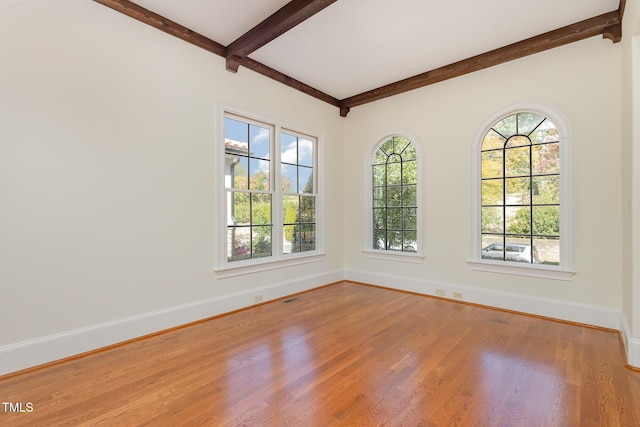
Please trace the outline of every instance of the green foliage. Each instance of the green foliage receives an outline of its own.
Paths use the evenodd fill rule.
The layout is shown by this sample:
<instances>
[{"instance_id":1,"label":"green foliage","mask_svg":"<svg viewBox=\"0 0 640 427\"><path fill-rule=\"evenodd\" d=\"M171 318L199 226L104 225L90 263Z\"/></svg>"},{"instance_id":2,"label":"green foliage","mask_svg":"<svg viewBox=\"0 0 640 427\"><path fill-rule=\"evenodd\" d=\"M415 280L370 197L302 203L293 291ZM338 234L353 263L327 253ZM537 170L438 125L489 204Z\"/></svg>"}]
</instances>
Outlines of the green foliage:
<instances>
[{"instance_id":1,"label":"green foliage","mask_svg":"<svg viewBox=\"0 0 640 427\"><path fill-rule=\"evenodd\" d=\"M298 196L285 196L284 201L284 224L294 224L297 222L298 214ZM285 227L284 231L286 240L292 241L293 237L293 227Z\"/></svg>"},{"instance_id":2,"label":"green foliage","mask_svg":"<svg viewBox=\"0 0 640 427\"><path fill-rule=\"evenodd\" d=\"M271 194L265 193L254 193L238 191L231 191L232 207L232 213L235 220L235 225L244 227L237 228L233 233L237 235L234 240L234 255L229 258L233 260L262 257L271 255L272 215L272 205Z\"/></svg>"},{"instance_id":3,"label":"green foliage","mask_svg":"<svg viewBox=\"0 0 640 427\"><path fill-rule=\"evenodd\" d=\"M518 210L507 231L513 234L521 234L526 235L530 234L552 236L558 236L560 231L559 222L559 207L533 207L533 218L531 218L529 209L522 209Z\"/></svg>"},{"instance_id":4,"label":"green foliage","mask_svg":"<svg viewBox=\"0 0 640 427\"><path fill-rule=\"evenodd\" d=\"M481 218L482 224L482 232L495 233L503 233L503 220L502 209L501 207L497 208L491 207L493 208L482 208Z\"/></svg>"},{"instance_id":5,"label":"green foliage","mask_svg":"<svg viewBox=\"0 0 640 427\"><path fill-rule=\"evenodd\" d=\"M537 235L559 236L560 230L560 212L559 207L551 206L545 207L534 207L533 214L533 233Z\"/></svg>"},{"instance_id":6,"label":"green foliage","mask_svg":"<svg viewBox=\"0 0 640 427\"><path fill-rule=\"evenodd\" d=\"M507 221L507 228L506 232L511 234L530 235L532 230L531 225L531 219L530 210L528 207L516 209L515 216ZM510 208L512 212L514 208Z\"/></svg>"},{"instance_id":7,"label":"green foliage","mask_svg":"<svg viewBox=\"0 0 640 427\"><path fill-rule=\"evenodd\" d=\"M272 228L270 226L266 227L253 227L252 247L253 251L252 255L254 258L261 257L270 256L272 252L271 245L271 232Z\"/></svg>"},{"instance_id":8,"label":"green foliage","mask_svg":"<svg viewBox=\"0 0 640 427\"><path fill-rule=\"evenodd\" d=\"M290 233L291 237L289 240L292 242L292 252L302 252L315 250L316 235L315 234L315 196L295 196L297 200L296 204L299 208L295 219L293 227L285 227L285 234Z\"/></svg>"},{"instance_id":9,"label":"green foliage","mask_svg":"<svg viewBox=\"0 0 640 427\"><path fill-rule=\"evenodd\" d=\"M415 147L408 139L401 137L393 137L382 144L376 154L372 168L373 186L373 232L374 236L373 247L377 249L398 250L415 250L417 221L417 164Z\"/></svg>"},{"instance_id":10,"label":"green foliage","mask_svg":"<svg viewBox=\"0 0 640 427\"><path fill-rule=\"evenodd\" d=\"M526 236L530 235L559 236L560 170L560 147L557 132L553 124L540 115L533 113L518 113L501 120L488 132L483 141L483 148L481 164L482 176L481 192L482 206L481 217L483 233L503 233Z\"/></svg>"}]
</instances>

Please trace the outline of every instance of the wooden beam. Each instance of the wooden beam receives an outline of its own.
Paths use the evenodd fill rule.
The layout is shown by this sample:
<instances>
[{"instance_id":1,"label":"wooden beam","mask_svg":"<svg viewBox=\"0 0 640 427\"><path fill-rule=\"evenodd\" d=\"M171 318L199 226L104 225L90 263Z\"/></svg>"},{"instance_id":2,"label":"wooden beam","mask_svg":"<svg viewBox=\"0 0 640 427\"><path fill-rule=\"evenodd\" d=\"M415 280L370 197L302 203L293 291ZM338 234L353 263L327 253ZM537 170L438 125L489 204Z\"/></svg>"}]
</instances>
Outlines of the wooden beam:
<instances>
[{"instance_id":1,"label":"wooden beam","mask_svg":"<svg viewBox=\"0 0 640 427\"><path fill-rule=\"evenodd\" d=\"M284 74L250 58L245 58L241 65L264 76L284 84L299 91L337 107L341 106L339 100L323 92L297 80Z\"/></svg>"},{"instance_id":2,"label":"wooden beam","mask_svg":"<svg viewBox=\"0 0 640 427\"><path fill-rule=\"evenodd\" d=\"M346 111L350 108L399 94L477 71L520 58L601 34L614 41L619 41L616 28L620 23L620 11L614 11L609 13L598 16L503 47L396 82L341 100L340 104Z\"/></svg>"},{"instance_id":3,"label":"wooden beam","mask_svg":"<svg viewBox=\"0 0 640 427\"><path fill-rule=\"evenodd\" d=\"M227 48L222 45L164 17L146 9L128 0L93 0L96 2L102 4L130 17L204 49L222 57L227 57ZM300 91L310 96L314 97L337 107L340 106L338 99L316 89L280 72L249 58L244 58L243 64L246 68Z\"/></svg>"},{"instance_id":4,"label":"wooden beam","mask_svg":"<svg viewBox=\"0 0 640 427\"><path fill-rule=\"evenodd\" d=\"M487 68L503 63L601 34L614 42L621 41L621 22L627 0L620 0L620 5L618 10L583 21L454 63L347 98L340 100L265 65L246 57L245 51L250 53L336 1L337 0L294 0L275 13L227 47L128 0L93 0L99 3L187 42L223 57L227 58L227 68L234 61L256 72L339 108L341 117L346 117L351 108Z\"/></svg>"},{"instance_id":5,"label":"wooden beam","mask_svg":"<svg viewBox=\"0 0 640 427\"><path fill-rule=\"evenodd\" d=\"M226 57L227 52L224 46L210 39L183 26L160 15L142 7L128 0L93 0L96 2L104 5L132 18L149 25L173 36L211 52L222 57Z\"/></svg>"},{"instance_id":6,"label":"wooden beam","mask_svg":"<svg viewBox=\"0 0 640 427\"><path fill-rule=\"evenodd\" d=\"M615 43L621 41L622 37L622 24L621 22L606 28L603 32L603 38L609 39L610 40Z\"/></svg>"},{"instance_id":7,"label":"wooden beam","mask_svg":"<svg viewBox=\"0 0 640 427\"><path fill-rule=\"evenodd\" d=\"M605 29L603 33L603 37L609 39L614 43L619 42L622 38L622 22L626 5L626 0L620 0L618 11L619 18L619 22Z\"/></svg>"},{"instance_id":8,"label":"wooden beam","mask_svg":"<svg viewBox=\"0 0 640 427\"><path fill-rule=\"evenodd\" d=\"M227 62L226 67L229 71L237 72L239 66L248 55L296 26L338 0L293 0L233 42L227 48L227 53L226 58Z\"/></svg>"}]
</instances>

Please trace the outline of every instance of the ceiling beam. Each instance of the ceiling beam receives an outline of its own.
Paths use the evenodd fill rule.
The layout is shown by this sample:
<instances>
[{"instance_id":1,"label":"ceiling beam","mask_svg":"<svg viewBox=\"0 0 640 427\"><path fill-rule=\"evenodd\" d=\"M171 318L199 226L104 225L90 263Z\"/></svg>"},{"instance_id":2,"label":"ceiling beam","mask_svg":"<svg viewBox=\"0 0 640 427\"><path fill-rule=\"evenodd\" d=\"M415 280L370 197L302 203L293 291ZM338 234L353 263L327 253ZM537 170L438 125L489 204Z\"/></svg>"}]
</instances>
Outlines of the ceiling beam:
<instances>
[{"instance_id":1,"label":"ceiling beam","mask_svg":"<svg viewBox=\"0 0 640 427\"><path fill-rule=\"evenodd\" d=\"M603 37L609 39L615 43L620 41L622 38L622 22L624 14L626 4L626 0L620 0L619 7L617 11L619 18L619 22L605 29L603 33Z\"/></svg>"},{"instance_id":2,"label":"ceiling beam","mask_svg":"<svg viewBox=\"0 0 640 427\"><path fill-rule=\"evenodd\" d=\"M215 54L222 57L227 57L227 47L166 18L140 6L128 0L93 0L96 2L104 5L132 18L149 25L173 36L202 48ZM329 95L299 81L280 72L249 58L245 58L242 63L245 67L265 76L330 104L339 108L339 100Z\"/></svg>"},{"instance_id":3,"label":"ceiling beam","mask_svg":"<svg viewBox=\"0 0 640 427\"><path fill-rule=\"evenodd\" d=\"M341 106L340 101L336 98L297 80L284 74L250 58L245 58L241 65L247 68L262 75L291 87L311 96L337 107Z\"/></svg>"},{"instance_id":4,"label":"ceiling beam","mask_svg":"<svg viewBox=\"0 0 640 427\"><path fill-rule=\"evenodd\" d=\"M340 101L341 114L344 118L350 108L399 94L477 71L520 58L598 35L608 38L615 42L619 41L621 35L619 31L621 11L618 10L589 19L515 43L460 61L405 79L344 99Z\"/></svg>"},{"instance_id":5,"label":"ceiling beam","mask_svg":"<svg viewBox=\"0 0 640 427\"><path fill-rule=\"evenodd\" d=\"M623 17L626 5L626 0L620 0L618 11L620 18L621 22Z\"/></svg>"},{"instance_id":6,"label":"ceiling beam","mask_svg":"<svg viewBox=\"0 0 640 427\"><path fill-rule=\"evenodd\" d=\"M93 0L96 2L104 5L121 13L176 37L225 58L227 53L225 46L210 39L162 16L140 6L128 0Z\"/></svg>"},{"instance_id":7,"label":"ceiling beam","mask_svg":"<svg viewBox=\"0 0 640 427\"><path fill-rule=\"evenodd\" d=\"M626 0L620 0L620 5L618 10L552 31L448 65L344 99L340 100L245 56L240 61L242 65L251 70L339 108L341 117L346 117L351 108L480 70L594 36L601 35L615 42L621 41L621 26ZM294 0L234 42L244 49L257 49L294 26L286 18L303 21L337 0L310 0L304 1ZM121 13L215 54L228 59L230 46L226 47L210 39L128 0L93 0ZM266 31L272 34L273 38L259 35L248 36L263 24L288 8L292 8L278 18L284 20L265 24ZM304 3L314 4L310 9L306 9ZM293 10L300 11L298 16ZM247 36L245 41L239 41Z\"/></svg>"},{"instance_id":8,"label":"ceiling beam","mask_svg":"<svg viewBox=\"0 0 640 427\"><path fill-rule=\"evenodd\" d=\"M228 71L236 72L242 62L248 55L296 26L335 2L336 0L292 0L287 4L230 44L227 48L226 61L226 67Z\"/></svg>"}]
</instances>

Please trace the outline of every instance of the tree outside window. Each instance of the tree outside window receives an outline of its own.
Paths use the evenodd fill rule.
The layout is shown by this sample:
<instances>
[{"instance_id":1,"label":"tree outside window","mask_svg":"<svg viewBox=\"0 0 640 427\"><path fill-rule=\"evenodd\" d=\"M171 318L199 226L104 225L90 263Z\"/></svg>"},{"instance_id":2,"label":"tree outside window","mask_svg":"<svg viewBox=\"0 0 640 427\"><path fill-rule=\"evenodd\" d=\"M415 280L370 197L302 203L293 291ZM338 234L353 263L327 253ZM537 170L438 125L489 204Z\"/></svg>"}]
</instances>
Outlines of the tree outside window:
<instances>
[{"instance_id":1,"label":"tree outside window","mask_svg":"<svg viewBox=\"0 0 640 427\"><path fill-rule=\"evenodd\" d=\"M560 139L556 126L547 118L537 113L519 112L505 117L493 125L482 140L481 161L481 221L482 259L556 265L560 265Z\"/></svg>"},{"instance_id":2,"label":"tree outside window","mask_svg":"<svg viewBox=\"0 0 640 427\"><path fill-rule=\"evenodd\" d=\"M373 236L372 249L401 252L417 252L418 245L417 166L417 159L415 145L408 139L401 136L393 136L382 143L375 154L372 166L372 209Z\"/></svg>"},{"instance_id":3,"label":"tree outside window","mask_svg":"<svg viewBox=\"0 0 640 427\"><path fill-rule=\"evenodd\" d=\"M278 128L274 125L225 112L224 121L224 185L226 196L226 262L232 262L271 258L275 260L298 253L310 253L318 250L317 235L317 138Z\"/></svg>"}]
</instances>

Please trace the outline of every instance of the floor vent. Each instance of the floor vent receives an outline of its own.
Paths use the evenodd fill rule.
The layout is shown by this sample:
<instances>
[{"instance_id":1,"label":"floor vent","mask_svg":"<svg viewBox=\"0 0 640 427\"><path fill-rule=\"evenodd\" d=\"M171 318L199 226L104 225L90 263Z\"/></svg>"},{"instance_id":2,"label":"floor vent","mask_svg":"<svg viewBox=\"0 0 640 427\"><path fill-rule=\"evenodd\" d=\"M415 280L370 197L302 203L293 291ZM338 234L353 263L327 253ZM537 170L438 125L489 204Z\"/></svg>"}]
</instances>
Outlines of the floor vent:
<instances>
[{"instance_id":1,"label":"floor vent","mask_svg":"<svg viewBox=\"0 0 640 427\"><path fill-rule=\"evenodd\" d=\"M298 298L289 298L291 299L283 300L284 303L290 303L298 300Z\"/></svg>"}]
</instances>

